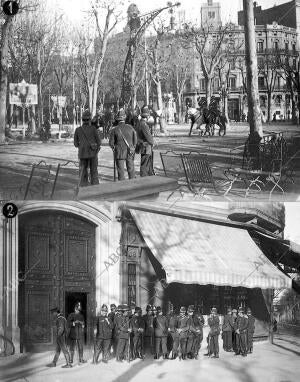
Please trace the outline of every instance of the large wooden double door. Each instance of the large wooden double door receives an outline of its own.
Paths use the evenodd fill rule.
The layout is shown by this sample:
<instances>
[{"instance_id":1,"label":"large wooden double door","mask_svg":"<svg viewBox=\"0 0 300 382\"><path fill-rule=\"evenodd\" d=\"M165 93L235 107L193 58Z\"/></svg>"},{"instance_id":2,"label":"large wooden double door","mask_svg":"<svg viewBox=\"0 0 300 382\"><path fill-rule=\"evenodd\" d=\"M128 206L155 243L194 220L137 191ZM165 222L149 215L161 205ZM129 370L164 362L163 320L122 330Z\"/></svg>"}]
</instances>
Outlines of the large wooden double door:
<instances>
[{"instance_id":1,"label":"large wooden double door","mask_svg":"<svg viewBox=\"0 0 300 382\"><path fill-rule=\"evenodd\" d=\"M50 309L57 306L66 316L72 308L72 303L78 296L82 301L87 327L86 339L90 339L92 335L92 321L95 311L95 225L73 214L49 211L41 211L22 215L19 219L19 324L21 331L21 342L25 351L32 350L39 351L53 346L54 340L54 329Z\"/></svg>"}]
</instances>

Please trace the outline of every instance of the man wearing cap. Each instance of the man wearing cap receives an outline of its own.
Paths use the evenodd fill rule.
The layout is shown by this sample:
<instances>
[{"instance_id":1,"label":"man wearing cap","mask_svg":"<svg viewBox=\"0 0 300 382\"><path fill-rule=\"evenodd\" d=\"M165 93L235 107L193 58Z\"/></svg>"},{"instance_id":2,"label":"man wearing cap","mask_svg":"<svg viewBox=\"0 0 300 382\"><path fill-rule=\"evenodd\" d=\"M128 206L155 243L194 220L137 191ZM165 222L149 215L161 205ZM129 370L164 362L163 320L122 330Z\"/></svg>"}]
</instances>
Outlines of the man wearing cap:
<instances>
[{"instance_id":1,"label":"man wearing cap","mask_svg":"<svg viewBox=\"0 0 300 382\"><path fill-rule=\"evenodd\" d=\"M232 318L234 326L234 328L232 332L232 348L235 353L236 351L236 337L235 328L235 324L237 317L237 309L232 309Z\"/></svg>"},{"instance_id":2,"label":"man wearing cap","mask_svg":"<svg viewBox=\"0 0 300 382\"><path fill-rule=\"evenodd\" d=\"M113 323L114 325L115 321L115 320L117 308L115 304L111 304L110 307L110 312L108 313L108 317ZM116 349L117 343L116 336L115 325L113 328L112 335L112 339L111 344L114 356L116 353Z\"/></svg>"},{"instance_id":3,"label":"man wearing cap","mask_svg":"<svg viewBox=\"0 0 300 382\"><path fill-rule=\"evenodd\" d=\"M187 325L188 327L187 334L186 353L187 357L191 359L194 358L193 349L193 345L196 335L197 331L196 329L193 314L194 316L194 310L195 310L193 305L189 305L188 307L187 314L188 319L187 321Z\"/></svg>"},{"instance_id":4,"label":"man wearing cap","mask_svg":"<svg viewBox=\"0 0 300 382\"><path fill-rule=\"evenodd\" d=\"M227 313L224 317L224 320L222 328L222 329L223 349L227 352L233 351L232 350L232 334L234 330L234 321L231 308L230 307L227 309Z\"/></svg>"},{"instance_id":5,"label":"man wearing cap","mask_svg":"<svg viewBox=\"0 0 300 382\"><path fill-rule=\"evenodd\" d=\"M194 313L193 316L194 325L196 330L195 337L193 342L192 353L194 358L198 360L198 357L201 346L203 339L203 330L204 322L205 324L204 318L200 311L199 306Z\"/></svg>"},{"instance_id":6,"label":"man wearing cap","mask_svg":"<svg viewBox=\"0 0 300 382\"><path fill-rule=\"evenodd\" d=\"M116 359L118 362L122 362L126 357L129 361L130 360L129 347L130 335L132 331L131 327L130 329L129 319L128 315L129 309L127 304L122 304L120 308L122 315L116 318L116 323L115 321L116 328L118 335L118 341L116 355Z\"/></svg>"},{"instance_id":7,"label":"man wearing cap","mask_svg":"<svg viewBox=\"0 0 300 382\"><path fill-rule=\"evenodd\" d=\"M102 353L102 362L107 364L109 357L109 351L112 338L112 332L114 325L112 321L108 316L108 308L104 303L101 308L101 312L97 319L96 327L94 329L94 334L96 337L96 343L93 360L93 364L97 364L101 351Z\"/></svg>"},{"instance_id":8,"label":"man wearing cap","mask_svg":"<svg viewBox=\"0 0 300 382\"><path fill-rule=\"evenodd\" d=\"M238 315L236 320L235 323L236 343L236 349L235 354L237 355L241 354L243 357L247 356L247 338L248 320L245 316L244 314L244 310L241 306L238 311Z\"/></svg>"},{"instance_id":9,"label":"man wearing cap","mask_svg":"<svg viewBox=\"0 0 300 382\"><path fill-rule=\"evenodd\" d=\"M188 325L188 321L189 317L186 314L186 309L183 305L180 309L180 313L178 317L177 318L177 332L179 336L179 352L178 350L179 355L179 359L185 360L186 358L186 351L187 339Z\"/></svg>"},{"instance_id":10,"label":"man wearing cap","mask_svg":"<svg viewBox=\"0 0 300 382\"><path fill-rule=\"evenodd\" d=\"M208 319L208 325L210 329L209 332L207 342L208 340L208 353L204 354L210 357L213 355L213 358L219 358L219 345L218 341L220 332L220 322L218 314L217 316L217 311L216 307L211 309L211 314Z\"/></svg>"},{"instance_id":11,"label":"man wearing cap","mask_svg":"<svg viewBox=\"0 0 300 382\"><path fill-rule=\"evenodd\" d=\"M160 353L160 349L162 349L163 358L166 359L168 358L167 342L168 330L168 320L166 316L164 315L160 306L156 307L156 309L157 314L153 321L154 332L155 340L155 352L154 359L159 359Z\"/></svg>"},{"instance_id":12,"label":"man wearing cap","mask_svg":"<svg viewBox=\"0 0 300 382\"><path fill-rule=\"evenodd\" d=\"M154 336L153 319L154 319L152 310L152 306L148 304L146 307L146 313L143 317L145 324L144 343L144 347L145 351L149 349L150 349L151 354L154 354Z\"/></svg>"},{"instance_id":13,"label":"man wearing cap","mask_svg":"<svg viewBox=\"0 0 300 382\"><path fill-rule=\"evenodd\" d=\"M137 135L138 139L137 148L137 152L141 154L140 175L142 177L149 176L153 175L152 150L154 141L151 133L149 125L148 126L147 121L150 115L149 108L146 106L144 106L141 111L141 119L137 125Z\"/></svg>"},{"instance_id":14,"label":"man wearing cap","mask_svg":"<svg viewBox=\"0 0 300 382\"><path fill-rule=\"evenodd\" d=\"M131 319L130 322L130 326L132 330L133 334L133 359L140 358L140 359L144 359L143 351L142 346L143 348L143 334L145 330L145 323L142 317L141 312L142 314L142 309L139 307L135 307L134 314Z\"/></svg>"},{"instance_id":15,"label":"man wearing cap","mask_svg":"<svg viewBox=\"0 0 300 382\"><path fill-rule=\"evenodd\" d=\"M118 125L113 128L111 132L109 140L109 144L114 153L114 159L116 164L118 176L118 180L125 180L124 163L126 163L127 170L129 179L133 179L135 176L134 159L135 151L135 147L137 143L137 138L136 133L133 127L129 124L125 124L126 114L124 110L120 109L118 113L116 118Z\"/></svg>"},{"instance_id":16,"label":"man wearing cap","mask_svg":"<svg viewBox=\"0 0 300 382\"><path fill-rule=\"evenodd\" d=\"M60 312L59 308L54 308L49 311L53 314L53 318L55 318L56 322L56 350L54 358L52 362L46 366L51 367L55 367L59 358L60 354L61 350L62 351L66 360L66 364L61 367L66 368L71 368L72 366L70 358L70 355L66 345L66 339L68 332L68 327L66 319Z\"/></svg>"},{"instance_id":17,"label":"man wearing cap","mask_svg":"<svg viewBox=\"0 0 300 382\"><path fill-rule=\"evenodd\" d=\"M71 357L71 363L73 363L75 348L77 344L79 356L79 363L86 363L86 360L83 359L83 348L84 326L85 328L84 322L84 318L81 312L81 303L79 302L75 304L74 313L70 313L67 320L69 328L70 349Z\"/></svg>"},{"instance_id":18,"label":"man wearing cap","mask_svg":"<svg viewBox=\"0 0 300 382\"><path fill-rule=\"evenodd\" d=\"M247 351L248 353L252 353L253 351L253 339L255 328L255 319L252 314L252 312L250 308L248 308L247 311L248 322L247 335Z\"/></svg>"},{"instance_id":19,"label":"man wearing cap","mask_svg":"<svg viewBox=\"0 0 300 382\"><path fill-rule=\"evenodd\" d=\"M78 156L80 164L80 186L88 186L88 167L90 170L90 175L91 185L99 184L98 175L98 171L97 167L98 163L98 155L101 145L101 141L98 133L96 128L91 123L91 115L89 111L85 111L82 116L83 123L81 127L76 128L74 136L74 145L78 150Z\"/></svg>"},{"instance_id":20,"label":"man wearing cap","mask_svg":"<svg viewBox=\"0 0 300 382\"><path fill-rule=\"evenodd\" d=\"M170 310L170 311L167 317L168 319L168 327L169 335L170 333L172 339L171 346L172 355L171 359L173 360L177 358L179 343L179 335L177 332L177 327L178 325L177 320L177 316L174 311L172 306L171 305Z\"/></svg>"}]
</instances>

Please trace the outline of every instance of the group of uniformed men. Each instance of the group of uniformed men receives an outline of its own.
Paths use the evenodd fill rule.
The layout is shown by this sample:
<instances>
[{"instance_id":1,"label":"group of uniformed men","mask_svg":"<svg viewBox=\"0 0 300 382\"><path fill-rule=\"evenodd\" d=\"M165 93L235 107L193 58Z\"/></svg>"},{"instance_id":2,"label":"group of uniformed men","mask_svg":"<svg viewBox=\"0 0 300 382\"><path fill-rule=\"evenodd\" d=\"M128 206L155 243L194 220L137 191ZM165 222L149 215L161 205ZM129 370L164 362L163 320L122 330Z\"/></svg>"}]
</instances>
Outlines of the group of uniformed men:
<instances>
[{"instance_id":1,"label":"group of uniformed men","mask_svg":"<svg viewBox=\"0 0 300 382\"><path fill-rule=\"evenodd\" d=\"M102 305L100 313L97 317L94 327L94 348L93 363L97 365L102 352L102 363L106 363L114 355L119 363L125 360L143 359L147 353L154 355L154 359L159 359L161 355L166 359L197 359L203 338L203 328L205 321L201 313L191 305L186 308L181 306L179 316L171 308L168 314L164 315L161 307L147 305L146 313L142 316L142 309L134 306L130 308L125 304L118 306L111 304L109 313L107 305ZM75 347L77 343L80 363L86 362L83 358L83 340L84 318L81 312L81 304L77 302L74 313L69 314L67 321L57 308L51 309L56 318L57 334L57 347L53 362L47 366L56 366L60 352L63 351L66 361L65 368L72 367ZM227 352L233 351L237 355L245 356L253 351L253 339L255 320L249 308L244 315L244 308L234 309L229 308L224 318L222 329L223 348ZM219 359L219 336L221 332L220 319L216 308L212 308L207 320L209 331L207 338L207 352L205 356ZM70 348L66 346L67 336L70 340Z\"/></svg>"}]
</instances>

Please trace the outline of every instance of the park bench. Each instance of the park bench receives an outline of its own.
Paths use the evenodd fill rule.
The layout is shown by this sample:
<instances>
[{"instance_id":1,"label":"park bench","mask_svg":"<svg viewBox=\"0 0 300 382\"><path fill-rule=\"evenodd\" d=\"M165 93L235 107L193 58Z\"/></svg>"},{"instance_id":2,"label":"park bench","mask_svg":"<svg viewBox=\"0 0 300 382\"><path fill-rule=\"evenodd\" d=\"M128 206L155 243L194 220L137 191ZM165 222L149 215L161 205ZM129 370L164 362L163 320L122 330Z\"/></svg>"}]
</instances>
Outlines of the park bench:
<instances>
[{"instance_id":1,"label":"park bench","mask_svg":"<svg viewBox=\"0 0 300 382\"><path fill-rule=\"evenodd\" d=\"M210 165L207 155L203 155L196 152L191 152L186 154L182 153L177 153L172 151L168 151L160 154L164 172L166 177L174 178L178 180L180 193L183 193L183 189L186 188L196 195L201 195L207 198L206 192L207 188L211 189L219 195L224 193L224 187L229 183L227 179L217 179L212 170L217 169L219 167Z\"/></svg>"}]
</instances>

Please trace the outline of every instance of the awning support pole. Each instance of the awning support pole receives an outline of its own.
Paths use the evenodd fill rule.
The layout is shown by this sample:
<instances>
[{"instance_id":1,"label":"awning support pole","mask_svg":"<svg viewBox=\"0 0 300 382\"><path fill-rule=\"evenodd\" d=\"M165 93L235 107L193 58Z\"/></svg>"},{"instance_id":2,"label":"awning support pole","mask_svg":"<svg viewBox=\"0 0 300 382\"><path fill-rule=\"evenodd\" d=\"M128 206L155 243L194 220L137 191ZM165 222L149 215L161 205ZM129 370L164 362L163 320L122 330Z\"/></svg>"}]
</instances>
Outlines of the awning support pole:
<instances>
[{"instance_id":1,"label":"awning support pole","mask_svg":"<svg viewBox=\"0 0 300 382\"><path fill-rule=\"evenodd\" d=\"M274 289L271 289L270 294L270 317L269 334L269 340L272 345L274 342L273 324L274 318L274 309L273 305L274 293Z\"/></svg>"}]
</instances>

